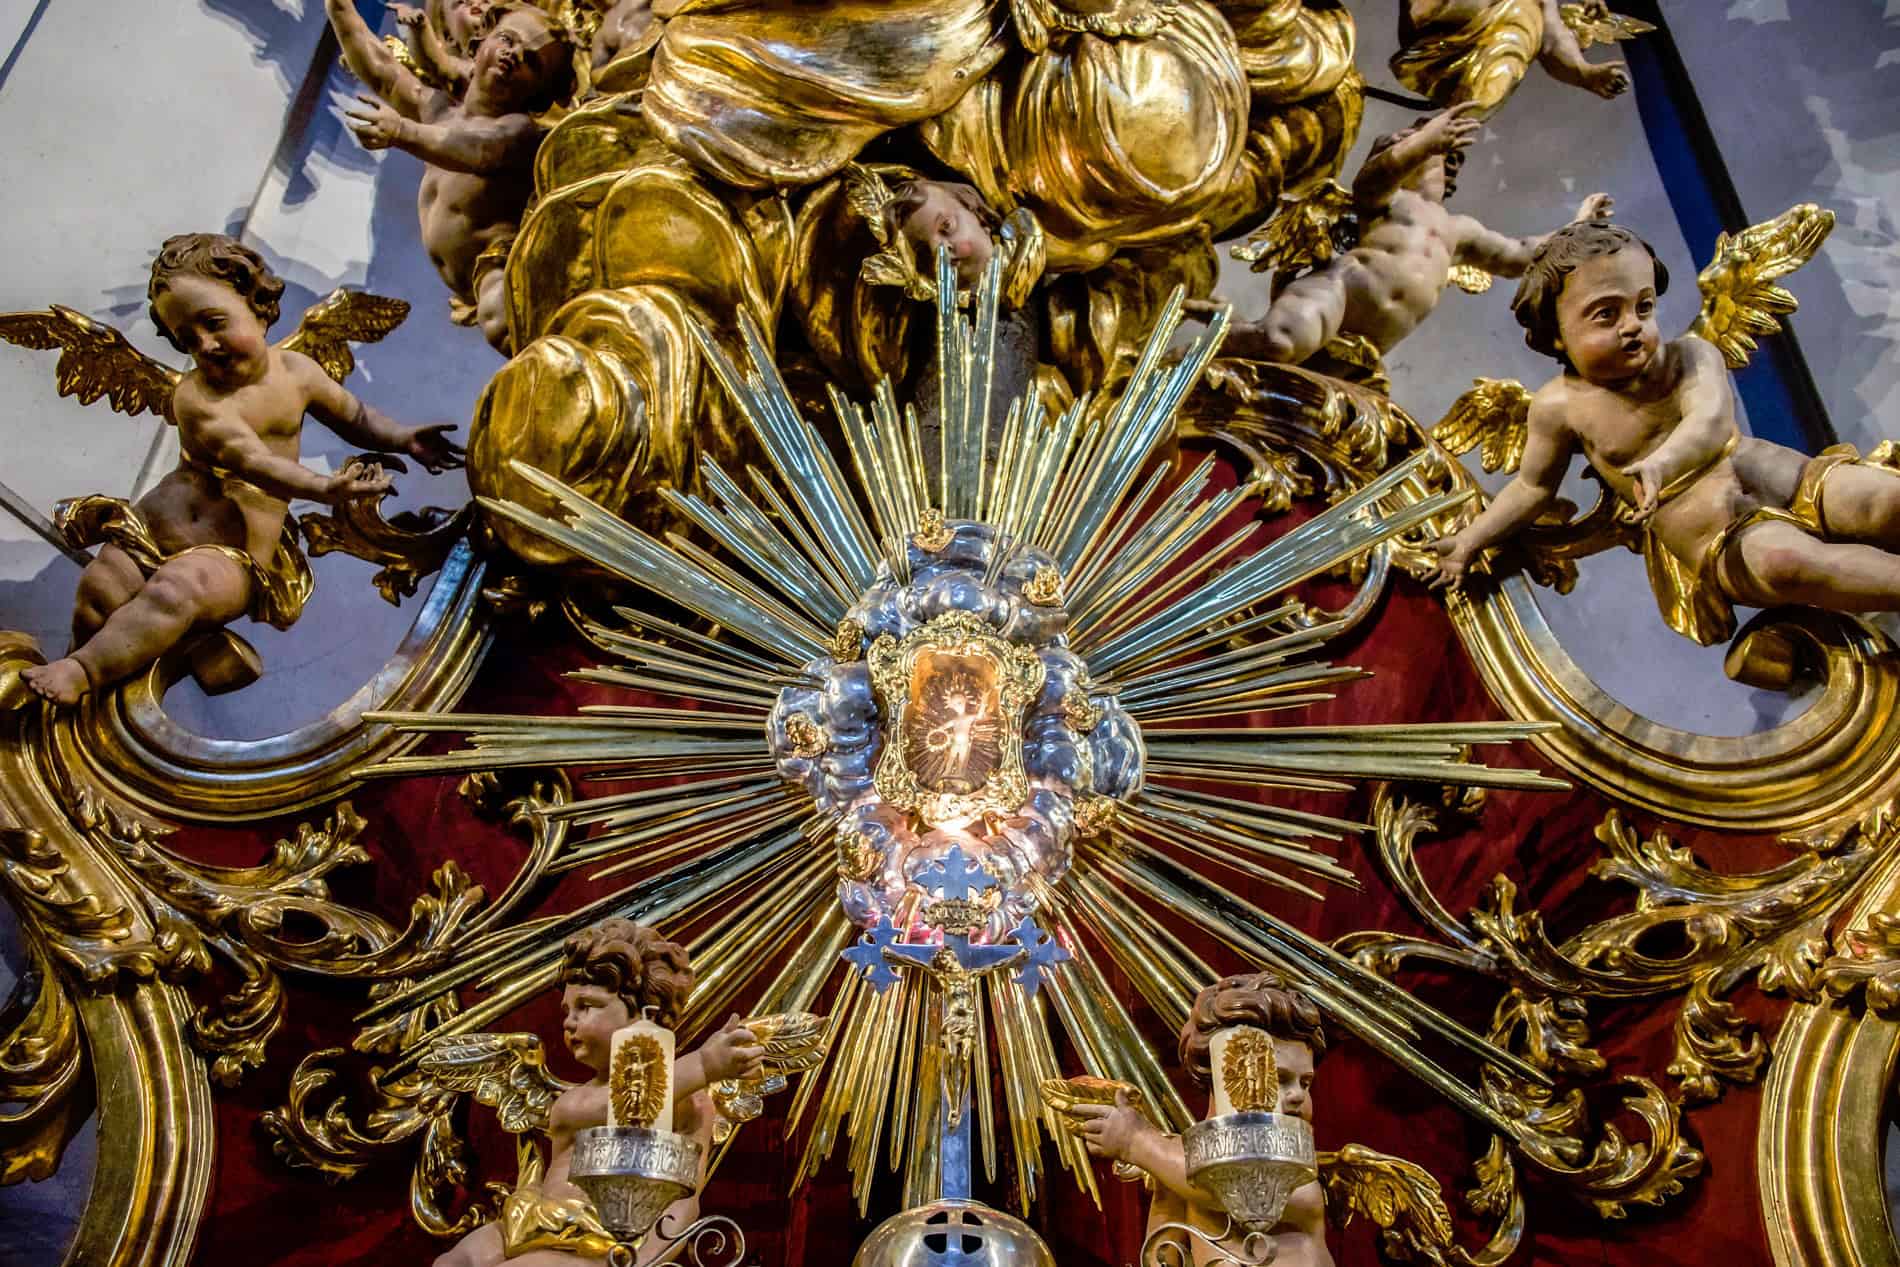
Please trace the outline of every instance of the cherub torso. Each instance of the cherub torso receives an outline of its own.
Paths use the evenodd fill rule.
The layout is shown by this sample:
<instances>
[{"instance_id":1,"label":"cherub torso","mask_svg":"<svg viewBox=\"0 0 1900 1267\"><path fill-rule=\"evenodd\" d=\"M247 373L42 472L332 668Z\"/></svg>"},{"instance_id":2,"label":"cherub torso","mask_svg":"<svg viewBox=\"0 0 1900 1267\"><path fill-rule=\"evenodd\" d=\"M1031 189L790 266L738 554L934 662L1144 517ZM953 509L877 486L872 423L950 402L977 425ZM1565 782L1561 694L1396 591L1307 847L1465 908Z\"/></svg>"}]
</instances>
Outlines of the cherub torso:
<instances>
[{"instance_id":1,"label":"cherub torso","mask_svg":"<svg viewBox=\"0 0 1900 1267\"><path fill-rule=\"evenodd\" d=\"M529 164L498 173L472 174L426 165L417 200L421 239L441 277L455 295L471 301L474 263L485 247L516 232L519 216L532 195L532 172ZM428 121L453 128L469 118L463 105L453 104L444 107Z\"/></svg>"},{"instance_id":2,"label":"cherub torso","mask_svg":"<svg viewBox=\"0 0 1900 1267\"><path fill-rule=\"evenodd\" d=\"M1341 261L1346 272L1347 302L1342 328L1366 337L1385 351L1410 334L1437 304L1460 245L1459 222L1443 206L1407 189L1396 192L1386 210L1365 228L1360 244Z\"/></svg>"},{"instance_id":3,"label":"cherub torso","mask_svg":"<svg viewBox=\"0 0 1900 1267\"><path fill-rule=\"evenodd\" d=\"M586 1195L569 1179L574 1143L579 1130L608 1124L609 1094L605 1081L594 1080L569 1088L556 1099L549 1111L550 1158L541 1189L549 1197L564 1198ZM702 1166L711 1153L714 1109L709 1095L702 1090L686 1101L676 1102L674 1130L698 1141L702 1150ZM673 1208L684 1209L695 1198L685 1198Z\"/></svg>"},{"instance_id":4,"label":"cherub torso","mask_svg":"<svg viewBox=\"0 0 1900 1267\"><path fill-rule=\"evenodd\" d=\"M179 385L171 410L178 427L182 462L136 503L162 550L169 553L200 545L224 545L243 549L261 564L268 563L278 544L288 510L287 503L233 473L222 472L208 454L201 436L208 426L235 417L278 456L298 461L300 436L309 394L277 349L270 350L269 369L260 381L223 393L211 387L194 371Z\"/></svg>"},{"instance_id":5,"label":"cherub torso","mask_svg":"<svg viewBox=\"0 0 1900 1267\"><path fill-rule=\"evenodd\" d=\"M1557 387L1557 404L1566 427L1574 434L1592 466L1625 504L1635 503L1634 481L1621 470L1662 446L1683 418L1682 395L1687 379L1680 344L1671 343L1658 354L1668 359L1661 389L1653 400L1591 384L1573 374L1564 376ZM1682 478L1651 519L1651 527L1664 546L1684 561L1696 561L1715 537L1733 521L1760 504L1742 485L1730 456L1713 457L1694 478ZM1726 404L1728 433L1739 436L1731 400Z\"/></svg>"}]
</instances>

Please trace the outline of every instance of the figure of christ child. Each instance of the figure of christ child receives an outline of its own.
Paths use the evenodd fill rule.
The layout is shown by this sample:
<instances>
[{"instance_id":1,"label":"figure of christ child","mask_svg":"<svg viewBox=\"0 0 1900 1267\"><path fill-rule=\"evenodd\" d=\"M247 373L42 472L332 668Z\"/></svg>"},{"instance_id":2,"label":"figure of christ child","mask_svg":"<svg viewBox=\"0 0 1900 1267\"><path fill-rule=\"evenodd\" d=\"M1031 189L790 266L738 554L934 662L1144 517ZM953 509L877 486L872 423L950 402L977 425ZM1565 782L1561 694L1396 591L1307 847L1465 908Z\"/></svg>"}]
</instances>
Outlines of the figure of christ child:
<instances>
[{"instance_id":1,"label":"figure of christ child","mask_svg":"<svg viewBox=\"0 0 1900 1267\"><path fill-rule=\"evenodd\" d=\"M1222 349L1227 356L1289 364L1303 363L1340 335L1361 335L1383 355L1418 327L1434 310L1455 266L1470 265L1500 276L1520 277L1544 237L1516 238L1498 233L1471 217L1449 213L1443 204L1455 189L1455 173L1482 124L1471 115L1476 105L1463 104L1418 121L1412 128L1377 139L1355 179L1352 192L1361 225L1359 245L1286 285L1260 321L1233 324ZM1588 196L1577 210L1578 221L1608 216L1614 204L1606 193ZM1217 305L1203 301L1187 304L1189 313L1207 316Z\"/></svg>"},{"instance_id":2,"label":"figure of christ child","mask_svg":"<svg viewBox=\"0 0 1900 1267\"><path fill-rule=\"evenodd\" d=\"M458 324L477 325L492 346L507 353L509 337L504 281L507 254L532 192L532 163L543 132L535 116L572 94L575 83L572 45L566 29L541 10L525 3L500 2L491 11L491 25L476 47L468 86L462 98L428 87L377 39L349 0L326 0L327 11L350 69L383 101L361 98L362 106L349 112L352 128L366 149L401 148L428 165L419 191L418 208L422 241L451 294L451 314Z\"/></svg>"},{"instance_id":3,"label":"figure of christ child","mask_svg":"<svg viewBox=\"0 0 1900 1267\"><path fill-rule=\"evenodd\" d=\"M153 263L148 290L151 318L162 336L194 362L172 392L166 412L179 433L180 464L126 512L157 550L143 569L125 547L107 542L82 574L76 597L69 655L21 674L32 690L58 705L74 705L88 692L128 678L188 638L247 614L286 627L296 614L275 609L270 586L291 500L301 498L328 504L390 487L384 473L354 463L325 477L299 463L299 440L306 413L352 444L413 457L433 472L461 465L462 451L445 437L450 426L404 427L354 397L307 355L268 343L267 330L277 320L284 285L259 254L224 234L186 234L167 239Z\"/></svg>"},{"instance_id":4,"label":"figure of christ child","mask_svg":"<svg viewBox=\"0 0 1900 1267\"><path fill-rule=\"evenodd\" d=\"M1314 1069L1326 1046L1319 1007L1275 972L1226 977L1198 994L1178 1040L1182 1066L1196 1086L1212 1087L1211 1046L1215 1034L1238 1025L1261 1030L1271 1037L1279 1082L1277 1112L1311 1122ZM1181 1138L1161 1132L1120 1093L1115 1105L1078 1104L1068 1111L1081 1122L1081 1136L1091 1155L1129 1164L1146 1172L1154 1182L1147 1226L1150 1234L1165 1224L1189 1224L1214 1240L1228 1227L1228 1217L1211 1195L1189 1181ZM1273 1267L1332 1267L1334 1261L1325 1242L1325 1203L1318 1180L1294 1190L1272 1234L1276 1245ZM1212 1250L1198 1243L1184 1247L1194 1267L1225 1261ZM1239 1251L1238 1236L1223 1243L1231 1251Z\"/></svg>"},{"instance_id":5,"label":"figure of christ child","mask_svg":"<svg viewBox=\"0 0 1900 1267\"><path fill-rule=\"evenodd\" d=\"M493 16L493 0L428 0L424 8L392 0L386 5L402 28L411 54L426 71L437 76L450 92L460 95L466 88L474 70L473 53Z\"/></svg>"},{"instance_id":6,"label":"figure of christ child","mask_svg":"<svg viewBox=\"0 0 1900 1267\"><path fill-rule=\"evenodd\" d=\"M500 1221L480 1226L435 1261L435 1267L490 1267L505 1262L522 1267L568 1267L605 1262L577 1246L600 1248L600 1226L584 1194L568 1177L577 1132L608 1123L612 1035L643 1015L668 1028L675 1025L696 981L683 947L630 920L613 917L567 939L561 971L564 1046L593 1076L561 1093L549 1109L550 1152L545 1170L537 1176L526 1173L504 1206ZM708 1088L722 1080L754 1077L761 1073L765 1049L735 1016L694 1051L675 1060L673 1071L674 1131L700 1142L703 1161L710 1157L715 1110ZM698 1192L680 1199L662 1217L667 1227L684 1228L698 1218ZM644 1247L637 1263L655 1263L667 1248L656 1240Z\"/></svg>"},{"instance_id":7,"label":"figure of christ child","mask_svg":"<svg viewBox=\"0 0 1900 1267\"><path fill-rule=\"evenodd\" d=\"M1620 500L1625 518L1642 526L1650 582L1670 627L1706 645L1728 639L1734 630L1733 603L1762 607L1799 603L1848 613L1900 610L1900 472L1861 460L1843 445L1810 460L1795 450L1740 434L1723 354L1694 335L1660 341L1655 308L1669 277L1645 242L1621 226L1584 222L1558 232L1539 250L1513 302L1529 346L1557 359L1563 369L1530 398L1525 447L1517 475L1467 527L1438 541L1434 585L1459 585L1479 552L1530 524L1553 502L1572 455L1580 451Z\"/></svg>"}]
</instances>

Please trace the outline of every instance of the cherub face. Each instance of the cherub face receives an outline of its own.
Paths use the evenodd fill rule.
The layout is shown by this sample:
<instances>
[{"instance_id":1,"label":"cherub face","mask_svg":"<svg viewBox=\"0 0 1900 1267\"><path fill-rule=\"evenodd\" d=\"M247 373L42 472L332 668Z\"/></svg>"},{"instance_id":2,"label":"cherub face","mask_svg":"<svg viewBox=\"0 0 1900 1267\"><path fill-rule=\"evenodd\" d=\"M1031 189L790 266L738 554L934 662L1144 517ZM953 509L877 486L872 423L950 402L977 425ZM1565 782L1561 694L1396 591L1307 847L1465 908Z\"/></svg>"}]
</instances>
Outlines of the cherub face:
<instances>
[{"instance_id":1,"label":"cherub face","mask_svg":"<svg viewBox=\"0 0 1900 1267\"><path fill-rule=\"evenodd\" d=\"M178 273L167 280L154 302L160 319L177 343L184 347L207 382L217 388L230 389L255 380L267 369L269 349L266 328L249 303L237 291L222 281L192 273Z\"/></svg>"},{"instance_id":2,"label":"cherub face","mask_svg":"<svg viewBox=\"0 0 1900 1267\"><path fill-rule=\"evenodd\" d=\"M548 20L538 12L519 10L506 13L482 39L475 54L475 76L492 103L505 108L518 108L543 96L556 82L564 61L569 55L565 46L557 39Z\"/></svg>"},{"instance_id":3,"label":"cherub face","mask_svg":"<svg viewBox=\"0 0 1900 1267\"><path fill-rule=\"evenodd\" d=\"M940 185L926 184L922 203L904 222L903 231L907 239L922 248L920 265L927 276L934 274L935 251L940 244L948 246L954 259L959 283L968 287L980 280L993 252L993 243L989 233L977 215L951 192Z\"/></svg>"},{"instance_id":4,"label":"cherub face","mask_svg":"<svg viewBox=\"0 0 1900 1267\"><path fill-rule=\"evenodd\" d=\"M1657 291L1653 259L1640 245L1631 245L1614 253L1584 259L1566 278L1555 305L1560 348L1583 379L1600 386L1626 382L1648 369L1655 361L1660 341L1656 316Z\"/></svg>"},{"instance_id":5,"label":"cherub face","mask_svg":"<svg viewBox=\"0 0 1900 1267\"><path fill-rule=\"evenodd\" d=\"M624 1000L600 986L571 982L563 991L563 1038L568 1049L580 1062L596 1072L604 1072L610 1065L613 1033L631 1023L632 1018Z\"/></svg>"},{"instance_id":6,"label":"cherub face","mask_svg":"<svg viewBox=\"0 0 1900 1267\"><path fill-rule=\"evenodd\" d=\"M486 30L492 5L490 0L438 0L434 6L439 27L453 46L465 53L474 48Z\"/></svg>"},{"instance_id":7,"label":"cherub face","mask_svg":"<svg viewBox=\"0 0 1900 1267\"><path fill-rule=\"evenodd\" d=\"M1315 1074L1313 1054L1307 1045L1275 1037L1274 1052L1280 1083L1278 1112L1310 1122L1313 1114L1311 1092Z\"/></svg>"}]
</instances>

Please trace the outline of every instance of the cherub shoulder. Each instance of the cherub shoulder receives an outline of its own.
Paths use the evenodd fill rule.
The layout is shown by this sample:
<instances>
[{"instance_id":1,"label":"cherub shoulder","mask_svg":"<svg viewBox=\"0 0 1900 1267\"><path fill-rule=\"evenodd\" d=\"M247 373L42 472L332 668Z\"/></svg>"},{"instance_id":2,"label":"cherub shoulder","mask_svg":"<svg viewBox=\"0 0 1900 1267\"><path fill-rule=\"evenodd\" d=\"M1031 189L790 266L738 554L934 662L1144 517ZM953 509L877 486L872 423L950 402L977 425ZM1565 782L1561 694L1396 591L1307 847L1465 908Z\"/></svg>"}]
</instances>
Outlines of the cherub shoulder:
<instances>
[{"instance_id":1,"label":"cherub shoulder","mask_svg":"<svg viewBox=\"0 0 1900 1267\"><path fill-rule=\"evenodd\" d=\"M588 1082L565 1088L549 1107L549 1124L552 1130L569 1132L606 1123L608 1110L607 1090L603 1084Z\"/></svg>"}]
</instances>

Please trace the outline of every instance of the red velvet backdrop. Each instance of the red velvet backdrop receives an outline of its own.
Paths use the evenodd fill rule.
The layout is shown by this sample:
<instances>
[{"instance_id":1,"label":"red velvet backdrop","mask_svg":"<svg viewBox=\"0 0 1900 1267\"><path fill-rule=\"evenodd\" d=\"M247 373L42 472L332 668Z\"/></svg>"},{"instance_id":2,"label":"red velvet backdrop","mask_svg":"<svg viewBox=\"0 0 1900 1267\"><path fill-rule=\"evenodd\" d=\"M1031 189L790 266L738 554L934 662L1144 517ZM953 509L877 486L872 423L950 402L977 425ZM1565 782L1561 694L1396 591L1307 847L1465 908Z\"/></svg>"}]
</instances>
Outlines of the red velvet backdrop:
<instances>
[{"instance_id":1,"label":"red velvet backdrop","mask_svg":"<svg viewBox=\"0 0 1900 1267\"><path fill-rule=\"evenodd\" d=\"M285 1170L256 1128L260 1112L283 1103L291 1068L312 1049L348 1044L361 989L293 978L288 1023L271 1045L269 1063L217 1098L220 1149L214 1190L197 1262L305 1267L343 1263L426 1263L446 1246L419 1231L407 1212L408 1148L341 1186ZM1518 1262L1543 1264L1719 1262L1728 1267L1770 1263L1757 1196L1753 1145L1760 1093L1751 1087L1691 1113L1687 1133L1709 1158L1704 1175L1664 1209L1605 1223L1555 1185L1526 1177L1530 1230ZM1598 848L1591 833L1612 802L1580 790L1568 794L1493 793L1478 829L1421 847L1424 870L1454 914L1468 909L1490 877L1502 870L1519 885L1522 908L1542 908L1557 939L1632 901L1628 892L1587 877ZM703 1206L743 1223L757 1264L845 1267L863 1235L896 1205L893 1183L881 1182L866 1220L854 1208L840 1150L816 1182L787 1197L802 1140L782 1140L771 1112L745 1130L708 1189ZM446 776L376 783L349 798L370 824L364 840L377 862L336 876L335 893L400 923L433 868L453 857L494 894L512 873L523 851L521 838L475 815ZM1375 672L1328 704L1287 718L1373 723L1497 718L1437 601L1403 578L1358 635L1331 657ZM1339 1040L1320 1067L1316 1128L1322 1149L1358 1142L1416 1160L1438 1176L1452 1200L1470 1182L1465 1162L1483 1148L1479 1131L1420 1086L1348 1038ZM592 658L555 618L538 627L503 630L462 707L468 712L567 712L610 693L563 680L559 674ZM1031 1216L1064 1267L1118 1267L1135 1259L1144 1220L1140 1186L1115 1183L1101 1168L1102 1212L1058 1172ZM1341 855L1366 884L1313 903L1260 887L1248 897L1323 939L1366 928L1426 932L1382 885L1364 845L1349 841ZM1592 1031L1614 1074L1643 1074L1660 1081L1671 1051L1672 1001L1591 1008ZM254 864L272 841L295 831L287 818L240 831L186 830L173 843L186 854L226 864ZM1423 995L1482 1030L1496 993L1469 977L1413 972L1402 978ZM1719 869L1754 869L1778 858L1773 841L1676 830L1674 836ZM512 1178L513 1156L487 1110L476 1109L470 1127L487 1178ZM1369 1231L1362 1223L1333 1238L1341 1267L1376 1263ZM497 1026L557 1035L555 1001L546 998ZM1164 1054L1174 1045L1125 982L1114 981ZM1310 799L1311 807L1363 815L1367 793ZM542 910L569 909L585 889L570 883L550 894ZM1006 1173L979 1193L1001 1207L1012 1201ZM1535 753L1492 749L1487 762L1540 764ZM1230 955L1204 945L1209 961L1229 972L1243 967ZM550 1058L563 1077L580 1076L554 1041ZM1773 1006L1744 991L1743 1008L1767 1020ZM1645 834L1663 824L1637 819Z\"/></svg>"}]
</instances>

